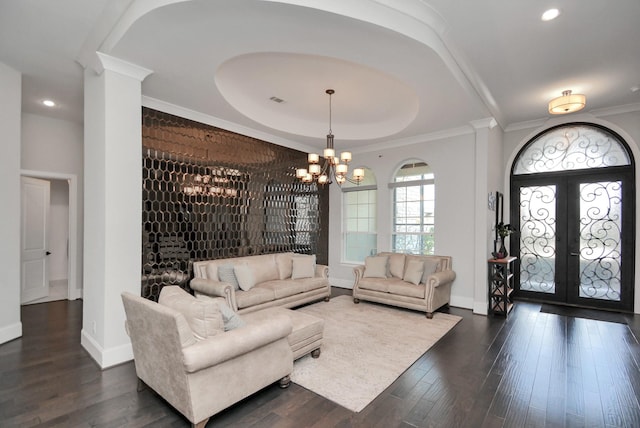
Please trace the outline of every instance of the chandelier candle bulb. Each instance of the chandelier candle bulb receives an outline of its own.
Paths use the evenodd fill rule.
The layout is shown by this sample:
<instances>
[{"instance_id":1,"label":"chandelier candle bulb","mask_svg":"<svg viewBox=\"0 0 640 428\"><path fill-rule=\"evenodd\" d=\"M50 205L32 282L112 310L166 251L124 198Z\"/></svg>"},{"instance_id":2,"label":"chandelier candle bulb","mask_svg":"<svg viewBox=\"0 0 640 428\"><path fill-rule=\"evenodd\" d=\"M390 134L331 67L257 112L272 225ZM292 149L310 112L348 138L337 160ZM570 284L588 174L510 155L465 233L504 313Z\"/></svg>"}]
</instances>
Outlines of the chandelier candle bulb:
<instances>
[{"instance_id":1,"label":"chandelier candle bulb","mask_svg":"<svg viewBox=\"0 0 640 428\"><path fill-rule=\"evenodd\" d=\"M312 164L315 164L319 162L319 155L315 153L309 153L308 156L308 162Z\"/></svg>"}]
</instances>

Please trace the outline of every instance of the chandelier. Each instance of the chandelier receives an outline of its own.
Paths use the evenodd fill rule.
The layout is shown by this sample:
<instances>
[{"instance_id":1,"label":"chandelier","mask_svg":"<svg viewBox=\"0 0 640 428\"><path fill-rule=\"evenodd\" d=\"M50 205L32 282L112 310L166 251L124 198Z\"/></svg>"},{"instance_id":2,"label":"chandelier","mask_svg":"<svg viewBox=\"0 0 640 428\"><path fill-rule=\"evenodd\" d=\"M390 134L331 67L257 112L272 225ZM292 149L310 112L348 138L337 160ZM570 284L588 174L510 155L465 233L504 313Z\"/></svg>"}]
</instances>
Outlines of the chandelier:
<instances>
[{"instance_id":1,"label":"chandelier","mask_svg":"<svg viewBox=\"0 0 640 428\"><path fill-rule=\"evenodd\" d=\"M320 164L320 156L315 153L308 153L308 169L302 168L296 169L296 177L306 183L310 183L315 180L319 184L330 184L335 180L339 186L347 181L354 184L359 184L364 178L364 168L354 168L352 177L348 177L348 164L352 159L352 153L347 151L343 152L337 158L334 146L334 138L331 127L332 112L331 107L331 97L336 92L332 89L328 89L324 92L329 95L329 132L326 137L327 143L323 153L324 161Z\"/></svg>"}]
</instances>

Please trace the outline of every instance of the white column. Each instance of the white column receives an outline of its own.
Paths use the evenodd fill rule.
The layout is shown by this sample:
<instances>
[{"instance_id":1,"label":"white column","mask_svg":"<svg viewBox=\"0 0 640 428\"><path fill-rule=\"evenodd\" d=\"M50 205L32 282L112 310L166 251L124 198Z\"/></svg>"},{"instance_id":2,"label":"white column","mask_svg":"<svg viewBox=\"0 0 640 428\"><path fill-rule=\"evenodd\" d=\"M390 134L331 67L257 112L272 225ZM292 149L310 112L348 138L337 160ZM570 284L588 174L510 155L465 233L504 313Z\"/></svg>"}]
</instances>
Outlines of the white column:
<instances>
[{"instance_id":1,"label":"white column","mask_svg":"<svg viewBox=\"0 0 640 428\"><path fill-rule=\"evenodd\" d=\"M141 257L141 164L142 160L141 133L141 82L151 71L112 57L98 53L103 70L85 69L84 125L85 129L84 174L85 192L84 199L85 205L83 323L81 343L102 368L108 367L132 359L133 355L129 339L124 329L125 316L120 295L124 290L140 295Z\"/></svg>"},{"instance_id":2,"label":"white column","mask_svg":"<svg viewBox=\"0 0 640 428\"><path fill-rule=\"evenodd\" d=\"M10 341L23 335L20 314L20 214L21 210L20 189L21 112L21 74L17 71L0 62L0 120L2 154L0 156L0 170L2 174L0 181L0 200L3 205L0 227L0 300L0 344Z\"/></svg>"},{"instance_id":3,"label":"white column","mask_svg":"<svg viewBox=\"0 0 640 428\"><path fill-rule=\"evenodd\" d=\"M495 119L489 118L470 123L475 128L475 222L474 267L474 295L473 312L486 315L488 311L488 266L487 261L492 250L492 229L495 212L489 210L488 203L489 194L501 189L496 187L500 182L494 176L501 173L502 155L500 134L492 133L492 129L497 125Z\"/></svg>"}]
</instances>

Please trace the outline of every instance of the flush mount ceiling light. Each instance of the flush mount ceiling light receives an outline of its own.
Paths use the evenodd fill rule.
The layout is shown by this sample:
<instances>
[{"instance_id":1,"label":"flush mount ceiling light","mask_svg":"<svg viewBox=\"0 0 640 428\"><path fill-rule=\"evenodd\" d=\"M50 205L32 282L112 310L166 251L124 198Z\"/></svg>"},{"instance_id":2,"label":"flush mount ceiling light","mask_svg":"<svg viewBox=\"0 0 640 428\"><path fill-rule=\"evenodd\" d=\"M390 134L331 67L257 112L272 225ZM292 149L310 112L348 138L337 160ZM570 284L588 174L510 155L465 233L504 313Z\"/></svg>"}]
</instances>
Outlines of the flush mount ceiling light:
<instances>
[{"instance_id":1,"label":"flush mount ceiling light","mask_svg":"<svg viewBox=\"0 0 640 428\"><path fill-rule=\"evenodd\" d=\"M550 114L564 114L576 112L584 108L586 104L586 96L582 94L572 94L572 90L564 90L561 97L553 98L548 105L548 110Z\"/></svg>"},{"instance_id":2,"label":"flush mount ceiling light","mask_svg":"<svg viewBox=\"0 0 640 428\"><path fill-rule=\"evenodd\" d=\"M542 21L550 21L558 17L560 13L559 9L554 8L546 10L542 15L541 18Z\"/></svg>"},{"instance_id":3,"label":"flush mount ceiling light","mask_svg":"<svg viewBox=\"0 0 640 428\"><path fill-rule=\"evenodd\" d=\"M327 143L323 153L324 161L322 165L320 163L320 156L315 153L308 153L308 159L309 165L307 169L302 168L296 169L296 177L306 183L310 183L316 180L318 184L331 184L334 180L341 186L346 180L351 183L358 184L364 179L364 168L358 168L354 169L352 178L348 178L348 164L352 158L351 152L342 152L339 157L335 156L334 141L334 137L331 127L331 96L336 92L332 89L328 89L324 92L329 95L329 132L326 137Z\"/></svg>"}]
</instances>

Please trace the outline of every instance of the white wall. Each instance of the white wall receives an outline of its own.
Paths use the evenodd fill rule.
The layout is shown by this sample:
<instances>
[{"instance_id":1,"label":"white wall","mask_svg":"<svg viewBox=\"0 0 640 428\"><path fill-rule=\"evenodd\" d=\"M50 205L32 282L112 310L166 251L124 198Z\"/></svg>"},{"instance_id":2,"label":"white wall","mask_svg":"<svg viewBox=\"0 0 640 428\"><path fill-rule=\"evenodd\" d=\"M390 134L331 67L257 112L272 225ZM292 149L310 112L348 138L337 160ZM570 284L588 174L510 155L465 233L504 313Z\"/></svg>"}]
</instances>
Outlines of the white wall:
<instances>
[{"instance_id":1,"label":"white wall","mask_svg":"<svg viewBox=\"0 0 640 428\"><path fill-rule=\"evenodd\" d=\"M504 162L503 166L505 195L505 207L509 206L508 194L511 165L520 149L532 138L539 133L553 126L573 122L587 122L602 125L618 133L629 145L635 158L636 172L636 206L640 202L640 111L619 112L612 111L610 115L606 112L600 112L598 116L589 113L575 114L553 118L533 128L520 129L506 132L504 136ZM640 313L640 210L636 207L635 267L635 286L634 313Z\"/></svg>"},{"instance_id":2,"label":"white wall","mask_svg":"<svg viewBox=\"0 0 640 428\"><path fill-rule=\"evenodd\" d=\"M21 116L21 74L0 62L0 120L0 144L2 148L2 154L0 158L0 169L2 176L0 183L0 199L3 205L0 227L0 282L0 292L2 296L0 300L0 344L22 336L22 328L20 320L20 215L20 164Z\"/></svg>"},{"instance_id":3,"label":"white wall","mask_svg":"<svg viewBox=\"0 0 640 428\"><path fill-rule=\"evenodd\" d=\"M452 288L451 305L468 308L473 308L475 279L474 270L475 256L474 252L475 210L475 133L469 133L435 141L431 141L394 148L390 148L364 153L354 153L354 166L366 166L373 170L376 175L378 186L378 251L387 251L391 249L391 226L392 222L391 191L388 186L396 170L407 160L416 158L427 162L434 170L436 191L435 238L436 254L449 255L453 257L453 264L457 277ZM330 230L329 271L332 285L353 287L353 265L342 264L340 260L341 254L341 246L332 244L342 242L341 233L341 193L339 187L332 184L330 198ZM486 261L488 254L479 255Z\"/></svg>"},{"instance_id":4,"label":"white wall","mask_svg":"<svg viewBox=\"0 0 640 428\"><path fill-rule=\"evenodd\" d=\"M46 173L61 174L70 174L77 177L77 188L75 194L77 209L77 235L75 239L77 251L76 276L76 296L80 296L83 285L83 214L84 200L83 196L84 146L83 125L76 123L28 113L23 113L22 121L21 169ZM61 279L52 276L51 279Z\"/></svg>"}]
</instances>

